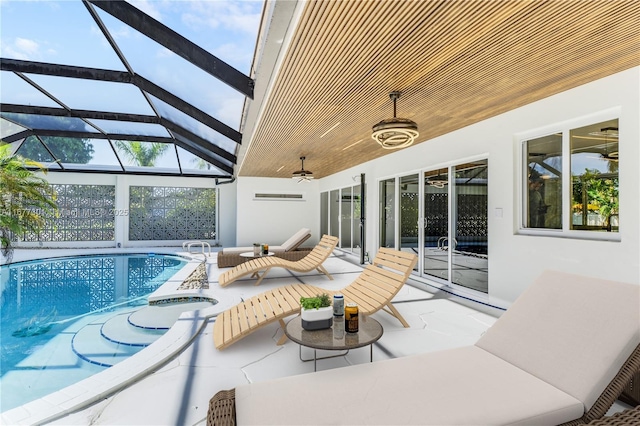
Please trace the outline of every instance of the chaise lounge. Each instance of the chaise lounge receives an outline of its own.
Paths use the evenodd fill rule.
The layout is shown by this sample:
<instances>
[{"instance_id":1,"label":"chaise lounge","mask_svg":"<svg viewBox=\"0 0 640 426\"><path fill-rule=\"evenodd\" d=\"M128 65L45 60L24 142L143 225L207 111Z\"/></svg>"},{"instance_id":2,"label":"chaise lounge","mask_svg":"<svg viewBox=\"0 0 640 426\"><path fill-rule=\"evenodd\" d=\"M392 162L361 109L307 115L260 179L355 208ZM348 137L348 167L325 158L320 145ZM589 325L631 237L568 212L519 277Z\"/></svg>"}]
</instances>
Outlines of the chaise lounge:
<instances>
[{"instance_id":1,"label":"chaise lounge","mask_svg":"<svg viewBox=\"0 0 640 426\"><path fill-rule=\"evenodd\" d=\"M339 293L344 295L345 302L357 302L361 314L372 314L381 309L397 318L404 327L410 327L390 301L405 283L417 261L417 255L385 248L381 248L375 258L372 265L368 265L353 283L339 291L331 291L318 287L302 284L295 284L276 288L253 297L219 314L214 324L214 342L217 349L223 349L227 347L267 324L278 321L284 330L284 318L300 313L300 297L312 297L322 293L332 294ZM277 344L282 344L287 340L285 335Z\"/></svg>"},{"instance_id":2,"label":"chaise lounge","mask_svg":"<svg viewBox=\"0 0 640 426\"><path fill-rule=\"evenodd\" d=\"M219 278L219 282L220 286L224 287L248 275L257 278L255 285L259 285L267 273L273 268L277 267L286 269L297 272L304 273L316 270L324 274L332 280L333 278L323 266L324 261L332 254L338 242L338 238L333 236L324 235L316 246L305 256L297 261L293 261L273 256L256 258L236 266L232 269L221 274Z\"/></svg>"},{"instance_id":3,"label":"chaise lounge","mask_svg":"<svg viewBox=\"0 0 640 426\"><path fill-rule=\"evenodd\" d=\"M275 256L290 260L299 260L308 254L311 249L301 249L300 245L304 243L311 235L310 230L306 228L302 228L279 246L270 246L269 251L274 253ZM224 248L217 256L217 263L219 268L233 267L249 260L251 258L242 257L240 253L253 252L253 247L236 247Z\"/></svg>"},{"instance_id":4,"label":"chaise lounge","mask_svg":"<svg viewBox=\"0 0 640 426\"><path fill-rule=\"evenodd\" d=\"M297 425L344 424L497 425L571 425L584 424L603 416L635 373L640 370L640 285L616 282L546 270L473 346L411 356L244 385L215 395L210 404L208 424L262 424ZM318 403L327 409L318 410Z\"/></svg>"}]
</instances>

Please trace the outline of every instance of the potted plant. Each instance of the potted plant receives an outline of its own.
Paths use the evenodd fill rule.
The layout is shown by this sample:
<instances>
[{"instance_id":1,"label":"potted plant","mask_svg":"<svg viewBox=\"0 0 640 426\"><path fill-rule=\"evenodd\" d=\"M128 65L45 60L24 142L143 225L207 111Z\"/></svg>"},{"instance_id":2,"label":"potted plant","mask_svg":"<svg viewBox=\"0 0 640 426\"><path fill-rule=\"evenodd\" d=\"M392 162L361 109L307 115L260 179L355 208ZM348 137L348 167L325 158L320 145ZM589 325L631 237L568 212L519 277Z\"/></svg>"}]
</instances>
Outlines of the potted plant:
<instances>
[{"instance_id":1,"label":"potted plant","mask_svg":"<svg viewBox=\"0 0 640 426\"><path fill-rule=\"evenodd\" d=\"M333 320L333 309L331 305L331 300L327 293L323 293L322 295L306 298L302 296L300 300L301 308L302 329L309 330L317 330L329 328L332 326Z\"/></svg>"}]
</instances>

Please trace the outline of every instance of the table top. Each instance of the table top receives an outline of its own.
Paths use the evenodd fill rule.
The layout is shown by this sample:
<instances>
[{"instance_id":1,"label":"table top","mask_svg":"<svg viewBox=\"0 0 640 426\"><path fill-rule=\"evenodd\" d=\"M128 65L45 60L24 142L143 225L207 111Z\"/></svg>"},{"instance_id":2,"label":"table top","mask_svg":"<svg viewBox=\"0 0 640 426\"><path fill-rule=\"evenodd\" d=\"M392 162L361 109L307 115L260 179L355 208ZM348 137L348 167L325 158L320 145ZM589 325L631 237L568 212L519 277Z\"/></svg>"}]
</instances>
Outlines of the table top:
<instances>
[{"instance_id":1,"label":"table top","mask_svg":"<svg viewBox=\"0 0 640 426\"><path fill-rule=\"evenodd\" d=\"M372 318L364 315L359 315L359 331L356 333L349 333L345 332L345 326L344 317L333 317L333 326L327 329L310 331L302 328L301 316L297 316L288 322L284 330L284 332L289 339L301 345L315 349L338 350L344 350L357 348L367 346L379 340L383 333L383 328L379 322Z\"/></svg>"},{"instance_id":2,"label":"table top","mask_svg":"<svg viewBox=\"0 0 640 426\"><path fill-rule=\"evenodd\" d=\"M266 255L261 253L262 254L255 255L254 252L250 251L252 252L245 252L238 254L242 257L253 258L258 257L269 256L273 256L274 254L274 252L269 252Z\"/></svg>"}]
</instances>

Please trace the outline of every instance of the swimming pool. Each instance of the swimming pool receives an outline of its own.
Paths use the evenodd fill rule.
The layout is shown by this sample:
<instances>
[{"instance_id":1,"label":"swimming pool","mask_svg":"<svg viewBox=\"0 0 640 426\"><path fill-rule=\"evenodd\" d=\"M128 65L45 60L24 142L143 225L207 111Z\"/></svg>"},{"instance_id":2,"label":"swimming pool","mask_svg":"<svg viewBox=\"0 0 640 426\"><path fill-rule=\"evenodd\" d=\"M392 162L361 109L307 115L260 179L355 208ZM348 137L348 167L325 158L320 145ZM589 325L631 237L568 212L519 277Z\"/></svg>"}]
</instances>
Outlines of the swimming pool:
<instances>
[{"instance_id":1,"label":"swimming pool","mask_svg":"<svg viewBox=\"0 0 640 426\"><path fill-rule=\"evenodd\" d=\"M133 255L85 256L19 263L0 268L0 282L1 340L0 389L2 396L0 411L4 411L40 397L90 376L141 350L147 343L109 343L109 330L128 320L131 313L147 305L147 296L164 283L187 263L186 259L169 255L138 254ZM163 332L149 331L148 344Z\"/></svg>"}]
</instances>

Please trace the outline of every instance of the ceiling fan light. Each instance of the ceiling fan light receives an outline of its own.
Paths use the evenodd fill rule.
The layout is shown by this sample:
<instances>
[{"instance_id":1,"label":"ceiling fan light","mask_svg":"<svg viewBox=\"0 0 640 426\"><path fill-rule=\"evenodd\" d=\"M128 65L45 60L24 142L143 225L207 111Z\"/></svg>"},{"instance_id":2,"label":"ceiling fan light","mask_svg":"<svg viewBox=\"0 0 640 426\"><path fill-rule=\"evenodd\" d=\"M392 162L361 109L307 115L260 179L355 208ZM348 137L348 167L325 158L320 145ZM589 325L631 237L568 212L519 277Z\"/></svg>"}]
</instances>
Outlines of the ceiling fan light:
<instances>
[{"instance_id":1,"label":"ceiling fan light","mask_svg":"<svg viewBox=\"0 0 640 426\"><path fill-rule=\"evenodd\" d=\"M448 182L445 180L429 180L428 183L429 186L441 189L445 187L446 186Z\"/></svg>"},{"instance_id":2,"label":"ceiling fan light","mask_svg":"<svg viewBox=\"0 0 640 426\"><path fill-rule=\"evenodd\" d=\"M307 182L313 179L314 179L313 173L310 171L304 169L304 161L306 157L302 156L304 157L300 157L301 163L301 169L292 173L292 179L299 181L297 182L299 183L303 182Z\"/></svg>"},{"instance_id":3,"label":"ceiling fan light","mask_svg":"<svg viewBox=\"0 0 640 426\"><path fill-rule=\"evenodd\" d=\"M397 118L383 120L372 127L372 137L383 149L397 149L406 147L412 145L419 134L416 123L409 119Z\"/></svg>"},{"instance_id":4,"label":"ceiling fan light","mask_svg":"<svg viewBox=\"0 0 640 426\"><path fill-rule=\"evenodd\" d=\"M293 179L304 177L311 179L313 179L313 173L309 171L304 170L301 170L293 172L292 177Z\"/></svg>"},{"instance_id":5,"label":"ceiling fan light","mask_svg":"<svg viewBox=\"0 0 640 426\"><path fill-rule=\"evenodd\" d=\"M407 147L413 144L419 134L417 124L412 120L396 117L396 102L402 92L391 92L389 95L393 102L394 108L393 118L381 121L372 127L372 137L383 149L398 149Z\"/></svg>"}]
</instances>

